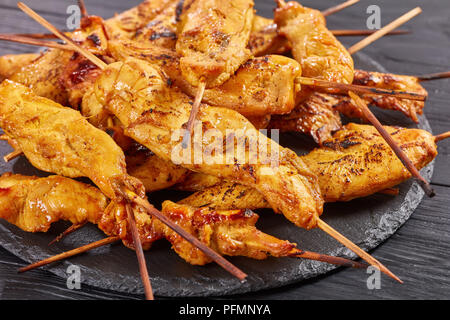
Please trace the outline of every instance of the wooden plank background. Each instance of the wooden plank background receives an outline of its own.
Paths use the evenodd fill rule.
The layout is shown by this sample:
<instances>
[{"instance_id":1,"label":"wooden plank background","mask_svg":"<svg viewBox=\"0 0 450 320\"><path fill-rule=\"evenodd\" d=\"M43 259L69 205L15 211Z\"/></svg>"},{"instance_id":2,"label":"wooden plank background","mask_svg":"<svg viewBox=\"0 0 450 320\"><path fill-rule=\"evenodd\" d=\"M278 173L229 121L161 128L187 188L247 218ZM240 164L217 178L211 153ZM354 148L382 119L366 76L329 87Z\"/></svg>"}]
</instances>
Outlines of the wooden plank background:
<instances>
[{"instance_id":1,"label":"wooden plank background","mask_svg":"<svg viewBox=\"0 0 450 320\"><path fill-rule=\"evenodd\" d=\"M438 195L432 199L424 199L410 220L391 238L371 253L382 261L406 283L401 285L383 276L380 290L368 290L366 284L367 275L363 271L347 270L342 269L312 280L277 289L237 296L231 298L287 299L448 299L450 294L450 141L440 142L432 184ZM382 26L416 6L421 6L425 12L403 27L412 30L411 34L384 38L364 49L364 53L374 58L392 73L419 74L450 70L450 2L446 0L395 0L363 0L356 5L328 18L328 26L333 29L355 29L366 28L367 7L373 3L381 7ZM144 297L128 295L97 289L82 285L81 290L68 290L64 279L59 278L44 270L36 270L18 276L17 269L24 265L23 261L0 248L0 299L140 299ZM425 112L435 134L450 130L450 80L441 80L424 84L430 94ZM0 4L0 33L46 32L43 28L32 21L16 8L17 0L2 0ZM66 8L77 1L47 0L27 0L26 3L60 28L64 28L67 17ZM124 1L116 0L85 0L89 13L109 17L137 4L137 0ZM35 51L34 47L0 42L0 55ZM304 0L301 4L323 10L342 1L332 0ZM259 13L270 17L274 4L272 0L255 0ZM343 43L349 46L361 38L344 38Z\"/></svg>"}]
</instances>

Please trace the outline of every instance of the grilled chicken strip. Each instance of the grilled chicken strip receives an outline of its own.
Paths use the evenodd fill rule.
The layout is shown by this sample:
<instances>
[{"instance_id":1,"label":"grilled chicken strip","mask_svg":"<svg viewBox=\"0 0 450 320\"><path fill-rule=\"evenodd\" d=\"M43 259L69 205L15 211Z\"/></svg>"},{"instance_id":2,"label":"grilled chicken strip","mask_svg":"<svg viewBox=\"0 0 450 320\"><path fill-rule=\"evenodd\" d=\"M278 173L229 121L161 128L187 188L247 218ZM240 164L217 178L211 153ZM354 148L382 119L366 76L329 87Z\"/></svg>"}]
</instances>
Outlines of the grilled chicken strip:
<instances>
[{"instance_id":1,"label":"grilled chicken strip","mask_svg":"<svg viewBox=\"0 0 450 320\"><path fill-rule=\"evenodd\" d=\"M223 84L214 88L206 89L203 96L203 102L214 106L230 108L239 112L247 117L259 117L271 114L282 114L290 112L296 104L297 96L301 86L294 84L294 79L301 75L301 68L295 60L286 57L275 55L252 59L246 62ZM146 60L161 69L167 77L167 82L181 88L182 92L194 97L197 89L184 79L180 72L179 57L173 51L134 42L118 42L110 41L109 46L111 54L116 60L123 61L130 57Z\"/></svg>"},{"instance_id":2,"label":"grilled chicken strip","mask_svg":"<svg viewBox=\"0 0 450 320\"><path fill-rule=\"evenodd\" d=\"M207 88L214 87L222 84L246 61L251 57L251 52L246 48L250 35L254 13L253 8L254 4L252 0L221 1L217 0L189 0L184 2L178 25L178 38L176 46L177 53L181 56L180 63L180 68L184 78L192 85L197 87L205 81Z\"/></svg>"},{"instance_id":3,"label":"grilled chicken strip","mask_svg":"<svg viewBox=\"0 0 450 320\"><path fill-rule=\"evenodd\" d=\"M409 179L411 175L373 126L350 123L335 134L333 138L324 142L322 147L316 149L301 158L318 177L321 190L326 202L349 201L353 199L367 196L395 186ZM210 176L194 173L181 183L181 189L200 190L189 197L181 201L181 203L199 207L206 206L218 209L230 209L247 208L251 209L266 208L271 207L257 190L232 182L223 182ZM409 129L393 127L386 127L388 131L418 169L423 168L437 156L437 148L433 136L426 131L418 129Z\"/></svg>"},{"instance_id":4,"label":"grilled chicken strip","mask_svg":"<svg viewBox=\"0 0 450 320\"><path fill-rule=\"evenodd\" d=\"M340 113L350 118L358 118L366 120L364 116L349 96L341 96L323 93L315 92L297 105L291 113L284 115L277 115L272 117L269 127L279 129L282 131L293 131L302 132L313 137L316 142L320 144L331 137L333 132L337 130L341 127ZM420 94L427 94L426 90L422 87L416 77L375 72L371 72L360 70L356 70L354 74L354 80L352 84L361 85L373 86L384 89L408 91ZM418 122L417 115L423 113L424 102L415 100L401 99L395 97L383 96L363 96L363 98L368 105L375 106L384 109L400 111L415 122Z\"/></svg>"},{"instance_id":5,"label":"grilled chicken strip","mask_svg":"<svg viewBox=\"0 0 450 320\"><path fill-rule=\"evenodd\" d=\"M321 214L323 204L317 183L317 179L293 152L280 146L257 131L248 120L233 110L203 105L197 117L199 125L195 126L193 144L199 143L202 155L208 157L209 161L202 161L197 165L192 155L198 147L188 148L189 154L183 159L181 143L183 130L178 130L185 125L189 117L191 106L190 98L174 88L168 87L166 82L154 67L142 60L131 59L124 63L120 62L111 64L106 68L95 84L95 94L101 103L120 120L125 134L146 147L164 160L175 162L188 169L228 179L232 179L253 187L263 193L276 212L281 212L292 222L305 228L315 227L317 217ZM195 140L196 129L204 134L208 128L221 133L223 140L218 144L224 146L230 141L228 147L235 148L237 142L234 136L237 132L244 132L258 140L253 143L245 143L241 149L244 155L241 159L229 148L226 154L232 158L225 161L224 153L208 151L210 146L209 139ZM249 162L251 150L255 145L261 149L266 148L267 152L262 152L253 164ZM277 156L275 150L279 150L279 164L271 166L271 156Z\"/></svg>"},{"instance_id":6,"label":"grilled chicken strip","mask_svg":"<svg viewBox=\"0 0 450 320\"><path fill-rule=\"evenodd\" d=\"M31 90L20 84L5 80L0 86L0 125L8 137L16 141L27 158L36 168L69 177L88 177L111 199L121 199L120 189L125 186L139 195L145 198L145 191L140 181L127 174L124 154L107 133L94 127L78 112L70 108L66 108L48 99L36 96Z\"/></svg>"},{"instance_id":7,"label":"grilled chicken strip","mask_svg":"<svg viewBox=\"0 0 450 320\"><path fill-rule=\"evenodd\" d=\"M138 29L135 35L132 39L138 42L144 43L168 49L175 50L177 39L177 25L179 21L179 15L182 8L182 4L184 0L177 1L174 1L163 11L142 28Z\"/></svg>"},{"instance_id":8,"label":"grilled chicken strip","mask_svg":"<svg viewBox=\"0 0 450 320\"><path fill-rule=\"evenodd\" d=\"M108 199L95 187L67 178L59 176L50 176L45 178L31 177L6 173L0 177L0 217L28 232L46 232L55 221L66 220L76 224L81 224L88 222L95 224L109 236L120 236L125 245L132 248L133 243L125 217L125 211L122 204L108 203ZM259 216L249 210L216 211L205 208L199 209L167 201L163 203L162 212L207 245L222 255L237 256L244 256L255 259L264 259L270 256L279 257L292 255L295 250L295 244L275 238L258 230L255 226ZM154 241L165 238L172 243L172 247L180 257L189 263L196 265L203 265L212 261L209 258L163 224L144 213L136 214L136 222L140 237L145 249L149 249Z\"/></svg>"},{"instance_id":9,"label":"grilled chicken strip","mask_svg":"<svg viewBox=\"0 0 450 320\"><path fill-rule=\"evenodd\" d=\"M31 53L27 54L14 54L2 56L0 58L0 81L2 81L9 78L16 73L23 67L30 64L35 60L39 58L40 54L36 53Z\"/></svg>"},{"instance_id":10,"label":"grilled chicken strip","mask_svg":"<svg viewBox=\"0 0 450 320\"><path fill-rule=\"evenodd\" d=\"M326 27L326 22L324 17L320 11L304 7L297 2L291 1L283 6L279 6L275 11L274 22L277 24L279 33L287 38L292 46L292 52L294 57L300 64L302 68L302 72L304 77L318 78L330 81L350 84L353 80L353 60L345 48Z\"/></svg>"},{"instance_id":11,"label":"grilled chicken strip","mask_svg":"<svg viewBox=\"0 0 450 320\"><path fill-rule=\"evenodd\" d=\"M179 1L180 0L145 0L137 6L126 11L110 19L106 20L105 27L109 39L130 39L135 35L137 31L145 26L153 19L163 12L168 6Z\"/></svg>"}]
</instances>

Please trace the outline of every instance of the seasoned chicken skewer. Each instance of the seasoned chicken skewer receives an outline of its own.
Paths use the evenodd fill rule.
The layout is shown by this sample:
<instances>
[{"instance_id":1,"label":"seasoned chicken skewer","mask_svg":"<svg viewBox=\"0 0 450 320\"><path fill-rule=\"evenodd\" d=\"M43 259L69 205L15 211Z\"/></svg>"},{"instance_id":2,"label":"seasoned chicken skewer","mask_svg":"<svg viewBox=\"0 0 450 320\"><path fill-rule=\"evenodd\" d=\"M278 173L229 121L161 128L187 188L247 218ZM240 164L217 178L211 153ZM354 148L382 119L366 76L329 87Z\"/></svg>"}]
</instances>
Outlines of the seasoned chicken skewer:
<instances>
[{"instance_id":1,"label":"seasoned chicken skewer","mask_svg":"<svg viewBox=\"0 0 450 320\"><path fill-rule=\"evenodd\" d=\"M286 37L292 45L292 51L294 58L301 64L303 76L322 79L330 81L350 84L353 80L353 60L350 55L344 47L332 34L327 28L324 16L318 11L301 6L299 3L292 1L286 4L283 0L278 0L278 7L275 11L275 15L274 20L278 27L278 32Z\"/></svg>"},{"instance_id":2,"label":"seasoned chicken skewer","mask_svg":"<svg viewBox=\"0 0 450 320\"><path fill-rule=\"evenodd\" d=\"M340 113L350 118L359 118L367 121L362 113L349 96L341 96L317 92L313 92L310 96L296 106L293 111L285 115L277 115L272 117L269 128L279 129L282 131L298 131L312 136L316 142L320 144L331 137L331 133L341 128ZM355 70L353 84L360 85L366 85L379 88L391 90L405 90L409 92L414 92L423 95L427 95L426 90L421 86L418 77ZM400 111L417 123L418 121L417 114L423 114L424 101L411 100L385 96L372 96L368 95L363 97L364 101L370 105L385 109Z\"/></svg>"},{"instance_id":3,"label":"seasoned chicken skewer","mask_svg":"<svg viewBox=\"0 0 450 320\"><path fill-rule=\"evenodd\" d=\"M410 178L411 174L405 168L373 126L353 124L347 125L336 133L332 138L324 142L322 147L315 149L301 158L318 177L321 190L326 202L345 201L367 196L395 186ZM180 184L180 188L186 190L201 190L180 202L194 206L206 206L219 209L231 209L246 208L253 209L270 207L262 195L255 190L232 182L226 182L207 176L194 173ZM434 137L426 131L418 129L408 129L392 127L387 127L388 131L418 169L423 168L437 156L437 148Z\"/></svg>"},{"instance_id":4,"label":"seasoned chicken skewer","mask_svg":"<svg viewBox=\"0 0 450 320\"><path fill-rule=\"evenodd\" d=\"M210 163L192 164L191 160L179 163L185 167L201 172L239 181L261 191L274 210L280 212L297 225L307 229L318 226L336 239L398 281L402 282L379 262L317 217L322 211L323 202L317 188L316 178L292 151L282 148L256 131L254 127L237 112L227 109L204 106L199 118L200 122L199 130L213 129L222 134L222 147L231 137L234 151L235 144L234 133L229 138L226 129L232 128L245 131L258 139L257 146L270 151L257 160L255 165L245 162L241 165L236 165L238 160L233 151L234 165L224 164L223 152L214 152ZM182 93L175 90L167 90L167 84L153 67L142 61L130 59L125 63L115 63L107 66L95 85L96 95L101 103L120 120L125 134L147 147L160 157L167 160L181 161L173 158L182 142L172 137L175 132L187 120L190 109L189 101ZM274 167L263 163L272 158L274 150L279 150L279 165ZM206 146L204 141L193 141L188 150L188 159L191 155L196 143L200 143L200 152L204 152ZM244 146L244 159L250 159L250 143ZM120 87L125 89L120 92L115 89ZM280 192L284 195L280 199Z\"/></svg>"},{"instance_id":5,"label":"seasoned chicken skewer","mask_svg":"<svg viewBox=\"0 0 450 320\"><path fill-rule=\"evenodd\" d=\"M186 148L192 132L195 118L202 100L205 88L217 87L230 78L241 65L251 57L251 52L246 48L250 35L254 13L253 9L254 5L253 0L222 1L218 0L194 0L184 3L179 18L176 47L176 51L180 56L180 71L189 84L197 88L196 96L187 125L182 147Z\"/></svg>"},{"instance_id":6,"label":"seasoned chicken skewer","mask_svg":"<svg viewBox=\"0 0 450 320\"><path fill-rule=\"evenodd\" d=\"M0 88L0 95L2 99L0 105L0 126L10 138L17 142L29 161L39 169L69 177L89 177L107 197L117 203L128 200L132 202L139 201L134 197L140 197L143 206L148 213L156 216L173 228L189 241L191 241L211 257L236 274L236 269L243 275L241 271L224 261L221 257L163 216L146 201L144 188L139 180L128 175L126 171L125 158L122 151L106 133L90 125L80 113L69 108L65 108L47 99L35 96L30 89L5 79Z\"/></svg>"},{"instance_id":7,"label":"seasoned chicken skewer","mask_svg":"<svg viewBox=\"0 0 450 320\"><path fill-rule=\"evenodd\" d=\"M276 167L277 174L278 173L288 174L280 186L278 179L260 179L262 178L266 178L265 175L269 175L273 176L274 171L273 167L268 169L267 165L261 167L257 167L257 169L263 169L264 173L260 172L255 176L261 181L256 180L256 185L261 187L265 190L267 195L266 197L271 203L274 210L280 210L286 216L298 224L300 222L302 226L312 221L313 225L320 228L355 252L373 265L375 265L382 271L398 281L402 281L392 273L378 261L366 253L353 243L316 216L314 215L314 211L319 208L319 213L321 212L323 203L319 193L319 195L310 199L313 201L302 202L300 205L300 215L290 209L294 208L298 210L298 203L296 191L300 191L302 189L303 197L301 198L305 199L305 191L309 193L310 196L315 193L315 177L308 172L305 172L303 165L295 155L291 151L284 149L281 158L283 162L287 160L287 163ZM141 122L135 123L136 115L134 110L130 110L126 108L120 107L116 104L111 104L112 96L108 93L105 97L104 92L96 92L96 94L101 104L109 103L107 108L122 122L125 133L139 142L148 147L149 138L143 135L142 129L151 129L156 123L151 124L145 128L147 126ZM159 82L158 75L155 74L155 70L150 68L145 68L146 70L141 70L141 73L132 75L132 83L128 84L128 88L132 88L137 85L137 88L143 85L146 92L137 99L143 102L148 101L144 106L140 106L142 111L141 116L147 116L148 113L152 114L154 111L152 107L154 103L153 96L157 90L157 88L150 93L148 89L152 88L155 83ZM28 14L69 44L73 49L82 54L95 63L105 71L100 78L106 74L110 75L111 71L97 58L87 51L78 46L71 40L62 34L44 19L20 2L19 7ZM165 141L160 140L163 135L158 135L154 141L154 142L158 143L149 149L156 149L168 156L167 151L173 148L173 143L168 143L167 136ZM116 77L112 78L105 77L101 90L108 91L108 85L114 84L114 90L118 88L116 85L119 78L119 73L123 71L121 66L119 70L115 70L116 74ZM272 197L274 194L270 193L281 188L288 189L294 189L290 192L288 192L289 198L289 202L285 199L280 202L278 198ZM153 208L146 202L134 194L127 192L129 199L139 204L145 208L151 213ZM270 150L270 154L276 149L278 149L278 145L273 143L269 140L263 141L263 143L258 145L266 150ZM222 118L217 119L219 115L213 113L212 115L215 121L214 123L210 123L217 129L221 128L223 133L223 129ZM238 178L248 178L246 170L242 171L244 172L238 174ZM215 161L212 163L219 161L221 156L220 153L214 153ZM172 119L169 118L164 120L171 120L175 123L180 120L180 117L176 117ZM246 128L245 122L239 126L239 131ZM253 166L250 166L251 171L249 176L254 176ZM184 149L187 147L185 138L182 144ZM267 152L262 157L263 161L266 161L267 157ZM146 78L149 74L151 78L150 83ZM290 185L286 182L293 184L294 188L291 187L285 188ZM122 114L122 118L118 113L125 111L126 114ZM249 159L245 150L244 155L246 159ZM262 136L256 133L255 135L258 139ZM159 219L165 220L162 217L157 215ZM167 104L167 101L173 101L173 98L165 101ZM294 173L294 180L293 177L288 175ZM179 233L183 234L182 230L178 230ZM235 269L233 269L230 265L231 270L239 271ZM251 180L251 184L255 184L255 182ZM200 168L204 168L206 166L199 166ZM164 132L164 130L159 132L160 134ZM195 243L195 239L190 240ZM198 100L194 104L199 102L199 99L195 99ZM250 130L251 134L255 131ZM127 99L123 100L129 103ZM159 130L164 127L158 127ZM307 188L298 188L307 186ZM120 63L115 66L119 67ZM133 69L129 71L137 71ZM192 120L192 116L188 118ZM163 123L159 122L159 126ZM167 125L167 121L163 124ZM204 150L202 146L200 150ZM289 169L289 165L293 167ZM207 167L205 171L209 171ZM304 212L310 212L306 214L306 216ZM224 261L221 265L225 265ZM234 142L233 143L233 151L234 149ZM155 108L160 107L156 105ZM232 139L234 140L234 133ZM145 143L141 141L146 140ZM236 158L234 158L236 164ZM288 169L287 173L285 169ZM169 115L170 113L165 112ZM181 113L181 118L183 117ZM173 155L173 150L171 150ZM295 171L291 169L296 169Z\"/></svg>"},{"instance_id":8,"label":"seasoned chicken skewer","mask_svg":"<svg viewBox=\"0 0 450 320\"><path fill-rule=\"evenodd\" d=\"M124 129L124 133L149 149L163 159L174 162L179 161L182 166L192 170L240 181L256 188L265 193L276 211L281 211L293 222L300 226L308 228L315 224L315 220L322 209L322 200L316 184L316 177L301 163L293 152L281 147L261 134L243 117L238 113L230 109L211 107L204 104L198 120L202 122L199 130L215 129L223 134L223 138L232 139L233 149L236 142L233 136L228 137L227 129L243 130L257 139L258 145L266 147L267 153L254 164L247 163L250 151L249 145L242 146L245 153L244 162L239 166L237 157L233 152L230 164L224 161L224 154L220 153L213 154L209 165L203 162L199 165L192 162L190 154L195 148L190 148L187 162L179 157L180 140L172 138L188 119L191 107L189 98L175 88L169 88L156 69L141 60L131 59L124 63L120 62L109 65L95 83L95 95L101 104L119 119ZM272 153L279 149L279 167L272 168L270 164ZM277 189L283 186L286 190L289 201L280 201ZM203 145L200 152L205 152L207 145ZM121 92L117 91L118 87L125 88ZM127 99L122 95L127 92ZM192 145L198 141L192 141Z\"/></svg>"},{"instance_id":9,"label":"seasoned chicken skewer","mask_svg":"<svg viewBox=\"0 0 450 320\"><path fill-rule=\"evenodd\" d=\"M111 202L95 187L60 176L52 176L41 178L7 173L0 176L0 217L28 232L46 232L55 221L66 220L77 226L89 222L98 226L106 235L119 237L127 247L135 248L126 220L119 218L125 214L124 205ZM239 210L217 211L206 209L199 209L167 201L163 203L162 213L196 236L204 243L222 255L237 256L244 256L255 259L264 259L269 256L278 257L303 257L347 266L360 267L365 265L350 260L307 252L297 249L295 244L278 239L262 232L254 226L259 216L249 210ZM172 243L172 247L183 260L194 265L203 265L211 262L211 259L163 224L142 212L136 215L138 231L144 248L149 249L154 241L165 238ZM30 205L39 201L40 206Z\"/></svg>"}]
</instances>

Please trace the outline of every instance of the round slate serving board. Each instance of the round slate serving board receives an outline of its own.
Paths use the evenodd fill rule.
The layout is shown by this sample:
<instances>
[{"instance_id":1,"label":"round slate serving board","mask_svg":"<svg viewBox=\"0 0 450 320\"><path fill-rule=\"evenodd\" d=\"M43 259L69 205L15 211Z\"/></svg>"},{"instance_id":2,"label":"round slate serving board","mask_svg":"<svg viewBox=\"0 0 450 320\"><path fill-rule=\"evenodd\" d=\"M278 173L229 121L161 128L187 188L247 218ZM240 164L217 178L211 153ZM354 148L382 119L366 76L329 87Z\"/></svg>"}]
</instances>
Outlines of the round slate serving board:
<instances>
[{"instance_id":1,"label":"round slate serving board","mask_svg":"<svg viewBox=\"0 0 450 320\"><path fill-rule=\"evenodd\" d=\"M203 297L235 294L277 287L300 281L326 273L336 268L336 266L314 261L288 258L272 258L262 261L257 261L240 257L234 257L229 259L250 276L242 283L214 264L201 267L192 266L184 262L170 249L170 245L162 240L154 245L145 255L155 295L172 297L189 296ZM379 194L345 203L326 204L322 218L365 250L373 249L390 236L409 218L423 197L423 193L417 183L409 181L400 185L400 194L395 197ZM99 248L82 255L45 267L51 272L59 276L67 278L67 268L71 263L80 267L82 284L129 293L144 293L134 252L117 243L113 245ZM47 234L33 234L27 233L1 220L0 225L0 245L24 260L31 263L103 238L103 234L93 225L86 226L80 230L68 236L61 242L49 247L48 243L69 225L62 223L56 223ZM320 230L306 231L298 228L284 219L282 215L275 215L270 209L259 212L261 217L257 225L261 230L277 237L297 243L299 248L349 258L357 256ZM11 162L0 164L0 173L9 172L44 176L48 174L35 170L23 156ZM305 153L314 146L311 140L299 134L285 134L280 137L282 145L291 148L300 154ZM376 110L376 114L384 124L411 127L416 126L399 113L380 110ZM354 57L356 67L361 69L386 72L378 63L362 53L358 53ZM150 200L156 205L165 199L177 200L182 198L185 194L163 191L148 196ZM422 170L423 177L430 180L433 169L433 163ZM420 117L418 127L431 131L428 122L424 117ZM0 153L4 155L12 150L4 143L0 143Z\"/></svg>"}]
</instances>

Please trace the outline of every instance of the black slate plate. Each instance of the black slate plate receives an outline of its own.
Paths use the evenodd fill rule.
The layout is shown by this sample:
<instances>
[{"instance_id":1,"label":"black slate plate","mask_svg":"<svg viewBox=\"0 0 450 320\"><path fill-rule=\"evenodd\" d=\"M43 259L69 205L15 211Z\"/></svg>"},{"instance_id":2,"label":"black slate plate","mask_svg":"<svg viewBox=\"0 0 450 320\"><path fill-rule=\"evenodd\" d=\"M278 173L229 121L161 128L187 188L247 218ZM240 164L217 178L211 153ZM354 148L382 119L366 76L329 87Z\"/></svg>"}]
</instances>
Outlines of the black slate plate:
<instances>
[{"instance_id":1,"label":"black slate plate","mask_svg":"<svg viewBox=\"0 0 450 320\"><path fill-rule=\"evenodd\" d=\"M146 257L155 295L172 297L189 296L215 296L241 293L277 287L320 275L335 269L335 266L313 261L287 258L278 259L272 258L262 261L236 257L229 260L249 274L248 280L241 283L214 264L203 267L195 267L187 264L171 251L169 244L162 241L153 246L152 250L146 253ZM415 182L410 181L401 185L400 194L394 197L379 194L345 203L327 204L323 215L323 219L364 249L369 250L374 248L394 233L411 215L423 197L423 192ZM66 279L66 269L71 263L79 266L81 270L82 283L106 289L132 293L144 293L140 278L134 252L119 244L96 249L90 252L46 267L51 272ZM3 221L0 224L0 245L21 258L30 263L102 238L103 234L92 225L88 226L65 238L63 242L49 248L48 243L68 225L59 222L46 234L29 234ZM260 213L261 217L257 227L270 234L297 243L301 249L316 251L326 254L352 258L357 256L319 230L306 231L298 228L288 222L280 215L276 215L268 209ZM42 175L47 175L33 168L25 158L21 157L13 162L0 164L0 173L11 171L16 173ZM299 153L304 153L313 146L310 139L297 134L281 135L281 144L291 148ZM377 115L384 123L412 127L413 124L398 113L376 110ZM381 66L364 54L358 53L355 57L355 66L365 70L385 71ZM178 193L164 191L149 196L154 203L166 199L176 199L183 196ZM434 165L430 165L421 171L426 179L430 179ZM419 127L430 131L427 120L421 116ZM10 147L3 142L0 146L0 154L10 153Z\"/></svg>"}]
</instances>

